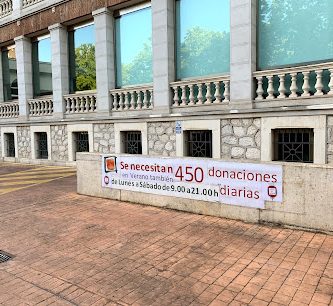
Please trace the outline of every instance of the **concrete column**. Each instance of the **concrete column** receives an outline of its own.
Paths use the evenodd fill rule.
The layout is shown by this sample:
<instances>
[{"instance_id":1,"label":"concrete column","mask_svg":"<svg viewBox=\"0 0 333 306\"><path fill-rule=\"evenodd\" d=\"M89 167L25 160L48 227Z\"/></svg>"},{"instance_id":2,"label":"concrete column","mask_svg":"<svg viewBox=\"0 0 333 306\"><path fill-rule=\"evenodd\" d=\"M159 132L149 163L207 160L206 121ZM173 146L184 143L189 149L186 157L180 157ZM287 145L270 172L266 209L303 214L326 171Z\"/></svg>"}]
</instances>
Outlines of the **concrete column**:
<instances>
[{"instance_id":1,"label":"concrete column","mask_svg":"<svg viewBox=\"0 0 333 306\"><path fill-rule=\"evenodd\" d=\"M12 19L15 20L15 19L20 17L22 8L22 0L12 0L13 11L12 14Z\"/></svg>"},{"instance_id":2,"label":"concrete column","mask_svg":"<svg viewBox=\"0 0 333 306\"><path fill-rule=\"evenodd\" d=\"M25 120L28 116L28 101L26 100L33 98L33 89L32 66L32 44L30 39L23 36L19 36L14 39L16 47L17 71L18 90L19 110L19 115L21 119Z\"/></svg>"},{"instance_id":3,"label":"concrete column","mask_svg":"<svg viewBox=\"0 0 333 306\"><path fill-rule=\"evenodd\" d=\"M230 45L231 58L230 75L231 79L230 83L231 97L231 108L252 108L252 102L254 95L254 89L252 73L256 70L256 0L230 0L231 10L231 47Z\"/></svg>"},{"instance_id":4,"label":"concrete column","mask_svg":"<svg viewBox=\"0 0 333 306\"><path fill-rule=\"evenodd\" d=\"M175 61L174 38L175 24L174 20L175 8L174 0L155 0L151 2L152 8L152 30L153 34L152 38L153 48L153 79L154 83L153 87L154 91L154 112L160 114L166 114L170 113L170 108L172 97L169 83L175 80Z\"/></svg>"},{"instance_id":5,"label":"concrete column","mask_svg":"<svg viewBox=\"0 0 333 306\"><path fill-rule=\"evenodd\" d=\"M2 55L0 51L0 103L3 102L4 102L4 94L3 79L2 63Z\"/></svg>"},{"instance_id":6,"label":"concrete column","mask_svg":"<svg viewBox=\"0 0 333 306\"><path fill-rule=\"evenodd\" d=\"M96 44L95 50L96 62L96 72L97 94L97 111L98 116L109 116L110 114L111 98L108 90L115 88L115 64L114 57L115 59L114 50L114 19L112 13L106 8L102 8L93 12L95 26Z\"/></svg>"},{"instance_id":7,"label":"concrete column","mask_svg":"<svg viewBox=\"0 0 333 306\"><path fill-rule=\"evenodd\" d=\"M63 118L65 107L64 109L63 95L64 95L69 93L69 77L68 54L68 50L67 29L60 24L55 24L49 27L51 39L52 57L52 76L53 96L54 112L54 116L58 118Z\"/></svg>"}]
</instances>

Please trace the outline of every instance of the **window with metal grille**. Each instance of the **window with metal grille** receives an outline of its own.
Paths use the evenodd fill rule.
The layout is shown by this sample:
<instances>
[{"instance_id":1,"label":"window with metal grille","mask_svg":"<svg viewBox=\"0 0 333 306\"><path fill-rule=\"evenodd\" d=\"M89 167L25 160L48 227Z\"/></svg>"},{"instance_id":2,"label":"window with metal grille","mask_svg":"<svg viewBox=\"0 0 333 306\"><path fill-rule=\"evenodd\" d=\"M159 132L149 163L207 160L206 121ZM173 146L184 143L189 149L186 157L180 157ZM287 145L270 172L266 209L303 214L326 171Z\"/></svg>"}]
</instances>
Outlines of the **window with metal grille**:
<instances>
[{"instance_id":1,"label":"window with metal grille","mask_svg":"<svg viewBox=\"0 0 333 306\"><path fill-rule=\"evenodd\" d=\"M192 130L184 132L185 140L186 156L196 157L206 157L211 158L212 156L212 131L210 130L195 130L191 131Z\"/></svg>"},{"instance_id":2,"label":"window with metal grille","mask_svg":"<svg viewBox=\"0 0 333 306\"><path fill-rule=\"evenodd\" d=\"M278 161L295 162L313 163L314 136L313 129L277 129L273 131L274 139L274 144L275 148L274 153L274 160Z\"/></svg>"},{"instance_id":3,"label":"window with metal grille","mask_svg":"<svg viewBox=\"0 0 333 306\"><path fill-rule=\"evenodd\" d=\"M75 132L74 135L75 146L76 152L89 152L89 137L88 132Z\"/></svg>"},{"instance_id":4,"label":"window with metal grille","mask_svg":"<svg viewBox=\"0 0 333 306\"><path fill-rule=\"evenodd\" d=\"M125 131L127 132L122 132L122 139L123 143L124 153L129 154L142 154L142 136L140 131Z\"/></svg>"},{"instance_id":5,"label":"window with metal grille","mask_svg":"<svg viewBox=\"0 0 333 306\"><path fill-rule=\"evenodd\" d=\"M47 133L45 132L38 132L34 135L36 135L36 148L37 150L36 155L37 159L48 159L48 146Z\"/></svg>"},{"instance_id":6,"label":"window with metal grille","mask_svg":"<svg viewBox=\"0 0 333 306\"><path fill-rule=\"evenodd\" d=\"M15 157L15 140L14 133L5 133L4 136L5 140L6 154L7 157Z\"/></svg>"}]
</instances>

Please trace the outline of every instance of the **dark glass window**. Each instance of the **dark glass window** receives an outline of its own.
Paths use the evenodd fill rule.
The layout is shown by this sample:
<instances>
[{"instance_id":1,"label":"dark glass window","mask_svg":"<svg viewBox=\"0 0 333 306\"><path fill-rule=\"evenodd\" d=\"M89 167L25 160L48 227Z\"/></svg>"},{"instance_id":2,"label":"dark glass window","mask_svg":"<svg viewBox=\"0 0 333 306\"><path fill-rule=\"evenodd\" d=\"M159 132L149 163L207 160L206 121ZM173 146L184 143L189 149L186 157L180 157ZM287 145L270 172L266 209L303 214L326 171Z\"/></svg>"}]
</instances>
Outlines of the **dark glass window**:
<instances>
[{"instance_id":1,"label":"dark glass window","mask_svg":"<svg viewBox=\"0 0 333 306\"><path fill-rule=\"evenodd\" d=\"M277 129L273 131L274 143L275 147L274 154L275 152L274 160L281 161L292 162L296 162L313 163L313 156L314 136L313 129Z\"/></svg>"},{"instance_id":2,"label":"dark glass window","mask_svg":"<svg viewBox=\"0 0 333 306\"><path fill-rule=\"evenodd\" d=\"M38 159L48 159L48 148L47 133L45 132L40 132L36 133L37 154L38 155L36 155Z\"/></svg>"},{"instance_id":3,"label":"dark glass window","mask_svg":"<svg viewBox=\"0 0 333 306\"><path fill-rule=\"evenodd\" d=\"M13 100L18 99L18 95L17 72L17 68L16 53L15 46L11 46L4 49L1 54L3 79L3 83L4 101L9 101Z\"/></svg>"},{"instance_id":4,"label":"dark glass window","mask_svg":"<svg viewBox=\"0 0 333 306\"><path fill-rule=\"evenodd\" d=\"M125 131L127 132L122 132L123 143L124 147L124 153L129 154L142 154L142 139L141 132L139 131Z\"/></svg>"},{"instance_id":5,"label":"dark glass window","mask_svg":"<svg viewBox=\"0 0 333 306\"><path fill-rule=\"evenodd\" d=\"M34 96L52 95L52 78L51 49L51 40L49 36L45 36L40 38L33 42L32 52L33 72L33 80Z\"/></svg>"},{"instance_id":6,"label":"dark glass window","mask_svg":"<svg viewBox=\"0 0 333 306\"><path fill-rule=\"evenodd\" d=\"M75 151L78 152L89 152L89 137L88 132L75 132L74 135L75 147Z\"/></svg>"},{"instance_id":7,"label":"dark glass window","mask_svg":"<svg viewBox=\"0 0 333 306\"><path fill-rule=\"evenodd\" d=\"M70 88L70 92L73 93L79 91L96 90L96 74L95 51L95 31L94 24L91 23L76 27L68 33L69 43L69 56Z\"/></svg>"},{"instance_id":8,"label":"dark glass window","mask_svg":"<svg viewBox=\"0 0 333 306\"><path fill-rule=\"evenodd\" d=\"M14 133L5 133L4 136L5 143L6 157L15 157L15 140Z\"/></svg>"},{"instance_id":9,"label":"dark glass window","mask_svg":"<svg viewBox=\"0 0 333 306\"><path fill-rule=\"evenodd\" d=\"M194 131L185 131L184 133L187 156L196 157L206 157L211 158L212 156L212 131L208 130L198 131L192 130Z\"/></svg>"}]
</instances>

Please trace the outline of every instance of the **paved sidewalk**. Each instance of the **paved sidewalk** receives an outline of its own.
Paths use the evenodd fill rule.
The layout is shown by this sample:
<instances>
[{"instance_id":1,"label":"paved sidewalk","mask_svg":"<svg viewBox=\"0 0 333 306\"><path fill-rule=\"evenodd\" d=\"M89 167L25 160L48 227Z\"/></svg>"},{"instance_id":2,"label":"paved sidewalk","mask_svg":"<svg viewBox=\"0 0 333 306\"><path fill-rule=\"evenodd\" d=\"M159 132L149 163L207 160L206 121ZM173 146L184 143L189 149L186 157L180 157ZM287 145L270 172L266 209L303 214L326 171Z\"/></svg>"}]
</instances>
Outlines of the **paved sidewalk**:
<instances>
[{"instance_id":1,"label":"paved sidewalk","mask_svg":"<svg viewBox=\"0 0 333 306\"><path fill-rule=\"evenodd\" d=\"M16 256L10 261L0 264L0 304L7 305L209 305L332 305L333 283L333 236L253 224L162 209L82 196L75 193L76 183L75 175L5 194L0 195L0 249Z\"/></svg>"}]
</instances>

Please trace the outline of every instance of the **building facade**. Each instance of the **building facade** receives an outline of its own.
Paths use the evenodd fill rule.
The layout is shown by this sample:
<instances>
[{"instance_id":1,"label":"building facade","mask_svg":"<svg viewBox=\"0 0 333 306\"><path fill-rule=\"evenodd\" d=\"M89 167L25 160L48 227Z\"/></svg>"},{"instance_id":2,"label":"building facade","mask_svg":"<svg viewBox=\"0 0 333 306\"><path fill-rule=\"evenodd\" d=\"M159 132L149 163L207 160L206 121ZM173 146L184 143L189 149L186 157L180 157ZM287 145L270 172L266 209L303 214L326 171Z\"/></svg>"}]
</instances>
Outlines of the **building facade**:
<instances>
[{"instance_id":1,"label":"building facade","mask_svg":"<svg viewBox=\"0 0 333 306\"><path fill-rule=\"evenodd\" d=\"M126 153L162 156L188 156L240 161L287 161L320 164L333 164L333 6L330 1L303 1L301 8L290 1L252 0L162 0L143 1L111 0L104 1L56 0L0 0L0 44L1 48L0 77L0 147L2 159L8 161L68 164L75 162L77 152L114 153Z\"/></svg>"}]
</instances>

